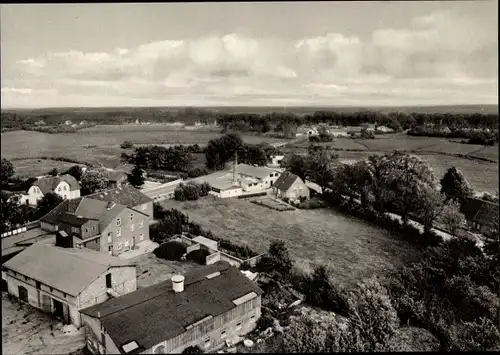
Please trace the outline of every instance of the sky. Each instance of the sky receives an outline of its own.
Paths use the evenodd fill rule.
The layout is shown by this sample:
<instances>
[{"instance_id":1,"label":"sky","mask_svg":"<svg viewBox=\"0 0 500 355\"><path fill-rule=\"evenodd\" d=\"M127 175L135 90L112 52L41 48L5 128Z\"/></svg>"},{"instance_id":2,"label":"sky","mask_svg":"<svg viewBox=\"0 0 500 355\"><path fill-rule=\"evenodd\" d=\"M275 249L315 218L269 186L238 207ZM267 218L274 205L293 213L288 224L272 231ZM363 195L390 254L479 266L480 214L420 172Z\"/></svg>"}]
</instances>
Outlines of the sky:
<instances>
[{"instance_id":1,"label":"sky","mask_svg":"<svg viewBox=\"0 0 500 355\"><path fill-rule=\"evenodd\" d=\"M481 104L498 104L498 5L496 0L478 1L417 1L337 2L211 3L19 4L1 4L1 108L143 106L397 106Z\"/></svg>"}]
</instances>

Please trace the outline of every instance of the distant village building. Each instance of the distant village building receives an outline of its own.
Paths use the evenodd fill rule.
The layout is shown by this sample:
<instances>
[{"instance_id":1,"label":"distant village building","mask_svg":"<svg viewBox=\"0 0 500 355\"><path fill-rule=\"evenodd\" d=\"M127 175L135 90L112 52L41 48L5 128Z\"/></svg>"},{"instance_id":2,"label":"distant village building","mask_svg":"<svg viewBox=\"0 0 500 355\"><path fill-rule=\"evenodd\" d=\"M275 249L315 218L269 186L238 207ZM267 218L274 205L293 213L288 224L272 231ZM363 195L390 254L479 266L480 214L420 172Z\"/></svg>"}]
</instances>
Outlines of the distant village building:
<instances>
[{"instance_id":1,"label":"distant village building","mask_svg":"<svg viewBox=\"0 0 500 355\"><path fill-rule=\"evenodd\" d=\"M48 193L54 193L60 196L64 199L74 199L80 197L80 186L77 180L72 176L68 174L60 176L48 176L40 178L32 184L32 186L28 189L27 194L21 196L21 202L34 206L42 197Z\"/></svg>"},{"instance_id":2,"label":"distant village building","mask_svg":"<svg viewBox=\"0 0 500 355\"><path fill-rule=\"evenodd\" d=\"M284 155L272 155L270 164L268 164L268 167L275 168L279 168L284 158Z\"/></svg>"},{"instance_id":3,"label":"distant village building","mask_svg":"<svg viewBox=\"0 0 500 355\"><path fill-rule=\"evenodd\" d=\"M29 247L2 265L9 294L30 305L47 313L53 314L62 319L64 323L75 325L78 329L82 324L80 314L80 310L107 300L136 290L136 271L135 266L126 261L87 249L80 249L61 247L57 243L39 242ZM69 236L64 232L60 232L58 237L63 239Z\"/></svg>"},{"instance_id":4,"label":"distant village building","mask_svg":"<svg viewBox=\"0 0 500 355\"><path fill-rule=\"evenodd\" d=\"M309 189L301 178L289 172L282 173L273 186L273 191L277 197L293 199L298 199L302 197L307 199L310 197L310 193Z\"/></svg>"},{"instance_id":5,"label":"distant village building","mask_svg":"<svg viewBox=\"0 0 500 355\"><path fill-rule=\"evenodd\" d=\"M80 125L86 125L87 123L87 121L86 120L82 120L80 123Z\"/></svg>"},{"instance_id":6,"label":"distant village building","mask_svg":"<svg viewBox=\"0 0 500 355\"><path fill-rule=\"evenodd\" d=\"M146 252L152 244L149 237L149 223L153 218L153 200L127 184L123 187L100 192L77 199L65 201L39 220L43 231L54 231L63 230L70 235L71 246L88 248L112 255L119 255L132 249L141 248Z\"/></svg>"},{"instance_id":7,"label":"distant village building","mask_svg":"<svg viewBox=\"0 0 500 355\"><path fill-rule=\"evenodd\" d=\"M228 344L237 343L245 335L256 328L257 322L261 315L261 296L263 291L236 268L224 262L220 262L191 272L183 276L176 275L170 280L153 285L82 310L82 320L85 325L85 335L89 350L96 354L117 354L138 353L157 354L180 353L189 346L198 346L205 352L213 352Z\"/></svg>"},{"instance_id":8,"label":"distant village building","mask_svg":"<svg viewBox=\"0 0 500 355\"><path fill-rule=\"evenodd\" d=\"M140 123L139 119L136 119L135 122L135 124L140 124Z\"/></svg>"},{"instance_id":9,"label":"distant village building","mask_svg":"<svg viewBox=\"0 0 500 355\"><path fill-rule=\"evenodd\" d=\"M72 125L72 121L70 120L66 120L64 124L69 126Z\"/></svg>"},{"instance_id":10,"label":"distant village building","mask_svg":"<svg viewBox=\"0 0 500 355\"><path fill-rule=\"evenodd\" d=\"M378 127L374 130L377 132L384 133L391 133L395 132L394 129L390 128L386 126L376 126Z\"/></svg>"}]
</instances>

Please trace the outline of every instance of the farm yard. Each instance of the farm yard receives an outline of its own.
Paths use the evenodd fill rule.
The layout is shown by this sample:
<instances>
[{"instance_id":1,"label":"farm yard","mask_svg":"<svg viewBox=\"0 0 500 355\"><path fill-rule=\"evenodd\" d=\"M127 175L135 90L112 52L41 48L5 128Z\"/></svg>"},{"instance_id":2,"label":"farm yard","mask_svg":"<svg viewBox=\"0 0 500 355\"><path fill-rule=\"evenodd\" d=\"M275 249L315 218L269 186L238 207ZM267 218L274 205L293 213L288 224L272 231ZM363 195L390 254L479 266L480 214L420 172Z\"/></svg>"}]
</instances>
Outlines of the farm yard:
<instances>
[{"instance_id":1,"label":"farm yard","mask_svg":"<svg viewBox=\"0 0 500 355\"><path fill-rule=\"evenodd\" d=\"M169 200L162 203L165 208L175 208L187 214L190 219L216 235L241 245L246 245L259 253L267 250L271 241L275 239L283 239L293 257L302 268L310 268L309 263L324 263L331 266L336 278L347 285L353 285L362 280L375 274L383 276L405 263L418 259L419 255L413 247L406 242L393 239L387 231L377 228L357 219L336 213L328 209L313 210L275 211L243 199L215 199L207 197L196 201L182 202Z\"/></svg>"}]
</instances>

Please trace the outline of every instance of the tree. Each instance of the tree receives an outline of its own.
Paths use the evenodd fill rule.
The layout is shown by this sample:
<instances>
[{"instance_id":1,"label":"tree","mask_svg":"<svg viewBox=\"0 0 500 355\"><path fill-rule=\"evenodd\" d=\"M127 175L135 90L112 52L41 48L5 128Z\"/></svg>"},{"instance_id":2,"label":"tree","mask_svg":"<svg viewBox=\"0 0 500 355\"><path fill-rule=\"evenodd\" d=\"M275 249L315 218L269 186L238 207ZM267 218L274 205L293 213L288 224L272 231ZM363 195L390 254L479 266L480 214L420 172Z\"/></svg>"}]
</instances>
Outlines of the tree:
<instances>
[{"instance_id":1,"label":"tree","mask_svg":"<svg viewBox=\"0 0 500 355\"><path fill-rule=\"evenodd\" d=\"M165 210L162 220L158 223L151 226L151 230L150 234L152 240L160 244L166 241L175 235L182 233L184 228L188 226L189 222L189 218L184 214L178 210L174 209Z\"/></svg>"},{"instance_id":2,"label":"tree","mask_svg":"<svg viewBox=\"0 0 500 355\"><path fill-rule=\"evenodd\" d=\"M482 317L476 321L468 322L463 322L460 324L453 326L450 333L451 337L450 345L451 345L453 351L476 351L480 352L485 351L500 351L500 333L499 328L494 325L490 319Z\"/></svg>"},{"instance_id":3,"label":"tree","mask_svg":"<svg viewBox=\"0 0 500 355\"><path fill-rule=\"evenodd\" d=\"M290 325L286 332L283 334L279 350L284 353L316 353L325 352L326 347L327 329L309 315L302 315L300 316L291 318Z\"/></svg>"},{"instance_id":4,"label":"tree","mask_svg":"<svg viewBox=\"0 0 500 355\"><path fill-rule=\"evenodd\" d=\"M19 198L15 196L9 197L6 193L2 191L1 194L0 219L0 233L4 232L19 225L25 224L27 222L31 219L31 208L26 205L19 205Z\"/></svg>"},{"instance_id":5,"label":"tree","mask_svg":"<svg viewBox=\"0 0 500 355\"><path fill-rule=\"evenodd\" d=\"M0 172L0 182L2 186L7 183L10 178L14 175L14 168L12 164L9 160L8 160L4 158L1 159Z\"/></svg>"},{"instance_id":6,"label":"tree","mask_svg":"<svg viewBox=\"0 0 500 355\"><path fill-rule=\"evenodd\" d=\"M80 182L81 187L82 195L86 195L90 194L106 189L109 183L108 179L104 172L98 171L88 171L83 174L81 180L81 184Z\"/></svg>"},{"instance_id":7,"label":"tree","mask_svg":"<svg viewBox=\"0 0 500 355\"><path fill-rule=\"evenodd\" d=\"M48 175L56 177L54 176L58 176L59 173L57 169L58 168L55 168L51 169L48 173Z\"/></svg>"},{"instance_id":8,"label":"tree","mask_svg":"<svg viewBox=\"0 0 500 355\"><path fill-rule=\"evenodd\" d=\"M351 293L350 304L349 317L354 326L359 332L361 339L363 339L364 347L363 351L371 352L388 350L389 340L394 336L399 326L399 321L397 313L385 288L380 284L376 278L371 278L370 280L363 282Z\"/></svg>"},{"instance_id":9,"label":"tree","mask_svg":"<svg viewBox=\"0 0 500 355\"><path fill-rule=\"evenodd\" d=\"M38 219L44 216L54 209L56 207L63 202L63 198L58 195L54 193L46 193L37 203L35 214L37 220Z\"/></svg>"},{"instance_id":10,"label":"tree","mask_svg":"<svg viewBox=\"0 0 500 355\"><path fill-rule=\"evenodd\" d=\"M131 174L127 174L127 177L128 181L132 186L137 187L144 185L145 179L143 172L143 169L139 168L137 165L132 169Z\"/></svg>"},{"instance_id":11,"label":"tree","mask_svg":"<svg viewBox=\"0 0 500 355\"><path fill-rule=\"evenodd\" d=\"M292 261L287 248L283 240L272 241L269 248L269 256L274 266L274 269L284 275L288 274L290 272L292 265Z\"/></svg>"},{"instance_id":12,"label":"tree","mask_svg":"<svg viewBox=\"0 0 500 355\"><path fill-rule=\"evenodd\" d=\"M124 141L121 145L120 147L123 149L128 149L133 148L133 143L130 141Z\"/></svg>"},{"instance_id":13,"label":"tree","mask_svg":"<svg viewBox=\"0 0 500 355\"><path fill-rule=\"evenodd\" d=\"M449 200L444 206L438 218L438 221L448 227L449 231L455 236L458 229L465 226L466 220L464 214L460 213L460 205L458 200Z\"/></svg>"},{"instance_id":14,"label":"tree","mask_svg":"<svg viewBox=\"0 0 500 355\"><path fill-rule=\"evenodd\" d=\"M292 155L281 161L281 167L286 169L290 171L291 173L296 175L300 177L304 182L306 178L308 173L308 165L305 157L296 154L292 154Z\"/></svg>"},{"instance_id":15,"label":"tree","mask_svg":"<svg viewBox=\"0 0 500 355\"><path fill-rule=\"evenodd\" d=\"M431 202L421 200L433 195L428 193L436 185L434 173L429 165L417 156L409 155L396 151L394 153L386 155L387 160L384 164L384 169L381 178L380 186L383 186L382 192L382 196L384 203L388 203L393 205L401 216L404 224L408 223L410 213L423 213L422 208L432 206ZM421 201L417 205L415 201Z\"/></svg>"},{"instance_id":16,"label":"tree","mask_svg":"<svg viewBox=\"0 0 500 355\"><path fill-rule=\"evenodd\" d=\"M80 181L84 172L83 171L82 167L78 165L75 165L71 167L64 173L72 176L78 181Z\"/></svg>"},{"instance_id":17,"label":"tree","mask_svg":"<svg viewBox=\"0 0 500 355\"><path fill-rule=\"evenodd\" d=\"M433 226L433 223L438 216L441 212L442 207L444 199L443 195L432 186L422 185L421 197L416 203L416 210L422 221L426 232L429 232Z\"/></svg>"},{"instance_id":18,"label":"tree","mask_svg":"<svg viewBox=\"0 0 500 355\"><path fill-rule=\"evenodd\" d=\"M208 169L220 170L224 169L227 162L231 159L233 159L235 153L241 150L244 144L239 135L233 133L229 134L226 134L219 138L210 140L208 143L205 153L206 161L206 165Z\"/></svg>"},{"instance_id":19,"label":"tree","mask_svg":"<svg viewBox=\"0 0 500 355\"><path fill-rule=\"evenodd\" d=\"M308 155L308 161L309 159L308 168L308 177L322 188L322 191L325 191L329 184L332 182L334 174L334 165L337 163L338 155L333 153L322 147L310 147Z\"/></svg>"},{"instance_id":20,"label":"tree","mask_svg":"<svg viewBox=\"0 0 500 355\"><path fill-rule=\"evenodd\" d=\"M440 181L441 187L441 192L445 195L447 200L456 199L462 204L467 197L472 197L473 191L463 173L459 170L454 167L450 167L447 171L443 177Z\"/></svg>"}]
</instances>

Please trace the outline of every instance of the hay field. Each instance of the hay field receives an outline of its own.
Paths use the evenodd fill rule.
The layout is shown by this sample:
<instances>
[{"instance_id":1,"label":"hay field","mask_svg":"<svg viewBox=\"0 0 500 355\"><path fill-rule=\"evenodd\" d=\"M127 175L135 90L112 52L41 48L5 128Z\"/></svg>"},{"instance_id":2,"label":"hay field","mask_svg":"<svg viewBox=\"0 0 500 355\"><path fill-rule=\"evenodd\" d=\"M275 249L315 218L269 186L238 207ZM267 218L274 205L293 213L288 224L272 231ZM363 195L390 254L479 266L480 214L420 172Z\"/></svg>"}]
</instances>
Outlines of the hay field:
<instances>
[{"instance_id":1,"label":"hay field","mask_svg":"<svg viewBox=\"0 0 500 355\"><path fill-rule=\"evenodd\" d=\"M197 201L181 202L169 200L163 202L164 207L178 209L187 214L189 218L215 234L242 245L247 245L259 252L265 252L273 239L283 239L298 264L307 268L310 263L325 263L331 266L335 278L347 285L353 285L363 279L376 274L382 276L386 275L408 261L418 257L419 253L410 245L404 241L396 240L386 231L368 224L358 219L343 215L327 209L315 210L274 211L242 199L214 199L208 196Z\"/></svg>"}]
</instances>

